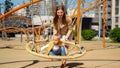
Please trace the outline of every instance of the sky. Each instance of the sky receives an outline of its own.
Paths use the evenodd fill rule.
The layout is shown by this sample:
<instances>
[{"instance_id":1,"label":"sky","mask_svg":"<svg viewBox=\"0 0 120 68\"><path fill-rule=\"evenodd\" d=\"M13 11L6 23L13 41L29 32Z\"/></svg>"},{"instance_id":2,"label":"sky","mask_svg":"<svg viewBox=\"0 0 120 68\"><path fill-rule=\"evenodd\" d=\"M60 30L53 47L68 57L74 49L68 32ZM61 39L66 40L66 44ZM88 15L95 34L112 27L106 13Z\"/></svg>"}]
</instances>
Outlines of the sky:
<instances>
[{"instance_id":1,"label":"sky","mask_svg":"<svg viewBox=\"0 0 120 68\"><path fill-rule=\"evenodd\" d=\"M30 0L9 0L15 4L15 5L20 4L24 1L24 2L28 2ZM0 3L4 3L5 0L0 0Z\"/></svg>"},{"instance_id":2,"label":"sky","mask_svg":"<svg viewBox=\"0 0 120 68\"><path fill-rule=\"evenodd\" d=\"M69 8L73 8L77 6L77 1L78 0L68 0L68 6ZM14 7L17 5L21 4L23 2L27 3L27 2L31 0L10 0L14 5ZM0 0L0 3L4 3L5 0ZM72 5L75 4L76 4L76 5Z\"/></svg>"},{"instance_id":3,"label":"sky","mask_svg":"<svg viewBox=\"0 0 120 68\"><path fill-rule=\"evenodd\" d=\"M20 4L24 1L25 3L29 1L29 0L9 0L15 5L12 7L16 7L15 6ZM4 1L6 0L0 0L0 4L3 4L0 6L3 7L4 7ZM4 9L2 8L1 11L3 14L4 10Z\"/></svg>"},{"instance_id":4,"label":"sky","mask_svg":"<svg viewBox=\"0 0 120 68\"><path fill-rule=\"evenodd\" d=\"M77 0L68 0L68 1L67 5L68 3L67 7L72 8L76 7L77 5Z\"/></svg>"},{"instance_id":5,"label":"sky","mask_svg":"<svg viewBox=\"0 0 120 68\"><path fill-rule=\"evenodd\" d=\"M12 3L13 1L14 5L20 4L24 1L25 3L31 0L11 0ZM2 3L6 0L0 0L0 3ZM70 4L71 1L77 1L75 0L68 0Z\"/></svg>"},{"instance_id":6,"label":"sky","mask_svg":"<svg viewBox=\"0 0 120 68\"><path fill-rule=\"evenodd\" d=\"M25 3L31 0L11 0L12 3L13 1L14 5L15 6L20 4L24 1ZM76 0L68 0L68 4L69 4L73 4L69 2L73 1L72 2L74 1L75 4L75 1L78 1ZM0 0L0 3L4 3L5 0ZM73 7L72 5L71 7ZM69 5L69 6L70 6L71 5Z\"/></svg>"},{"instance_id":7,"label":"sky","mask_svg":"<svg viewBox=\"0 0 120 68\"><path fill-rule=\"evenodd\" d=\"M12 1L15 5L20 4L24 1L25 3L29 1L30 0L11 0L11 3Z\"/></svg>"},{"instance_id":8,"label":"sky","mask_svg":"<svg viewBox=\"0 0 120 68\"><path fill-rule=\"evenodd\" d=\"M70 8L74 8L78 6L77 5L78 0L68 0L68 5L66 5ZM85 9L86 7L89 8L88 6L87 6L89 2L95 2L92 0L87 0L84 4ZM86 14L94 14L94 10L90 10L92 11L86 12ZM81 7L82 9L82 6Z\"/></svg>"}]
</instances>

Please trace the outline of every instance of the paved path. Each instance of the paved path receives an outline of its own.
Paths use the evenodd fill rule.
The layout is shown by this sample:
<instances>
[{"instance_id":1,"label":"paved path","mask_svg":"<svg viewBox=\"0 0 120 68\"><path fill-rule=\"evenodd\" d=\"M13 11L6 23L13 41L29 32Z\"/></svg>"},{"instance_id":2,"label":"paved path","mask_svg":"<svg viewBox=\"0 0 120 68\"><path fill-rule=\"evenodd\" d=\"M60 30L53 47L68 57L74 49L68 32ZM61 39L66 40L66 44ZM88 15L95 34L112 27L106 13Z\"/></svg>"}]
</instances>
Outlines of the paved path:
<instances>
[{"instance_id":1,"label":"paved path","mask_svg":"<svg viewBox=\"0 0 120 68\"><path fill-rule=\"evenodd\" d=\"M67 64L65 68L120 68L120 43L106 43L106 48L102 48L102 42L100 41L84 41L80 43L82 44L80 45L84 45L84 47L85 47L87 51L85 55L82 57L74 59L69 59L67 62ZM45 59L40 57L34 56L29 53L25 50L25 44L27 43L23 42L21 44L20 39L11 39L13 40L5 41L0 40L0 68L60 68L61 61L52 61L49 59Z\"/></svg>"}]
</instances>

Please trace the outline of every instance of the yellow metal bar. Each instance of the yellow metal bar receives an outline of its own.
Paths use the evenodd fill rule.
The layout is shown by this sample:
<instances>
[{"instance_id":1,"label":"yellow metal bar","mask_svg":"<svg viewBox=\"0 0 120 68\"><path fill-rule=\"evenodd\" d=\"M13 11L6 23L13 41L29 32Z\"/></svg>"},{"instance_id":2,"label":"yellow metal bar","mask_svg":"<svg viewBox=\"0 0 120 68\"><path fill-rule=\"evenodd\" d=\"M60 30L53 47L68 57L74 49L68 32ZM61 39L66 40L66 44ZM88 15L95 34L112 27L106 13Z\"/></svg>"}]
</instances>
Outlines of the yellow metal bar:
<instances>
[{"instance_id":1,"label":"yellow metal bar","mask_svg":"<svg viewBox=\"0 0 120 68\"><path fill-rule=\"evenodd\" d=\"M93 6L88 8L84 8L81 12L81 15L89 11L93 10L98 7L102 4L103 4L104 1L97 3ZM78 14L75 14L76 9L77 10L76 8L74 12L72 16L71 14L71 18L76 17L77 17Z\"/></svg>"},{"instance_id":2,"label":"yellow metal bar","mask_svg":"<svg viewBox=\"0 0 120 68\"><path fill-rule=\"evenodd\" d=\"M76 43L79 44L80 42L80 28L79 30L80 24L81 13L80 8L81 10L80 3L81 5L81 0L78 0L78 4L77 9L78 13L77 11L77 20L75 29L77 32Z\"/></svg>"},{"instance_id":3,"label":"yellow metal bar","mask_svg":"<svg viewBox=\"0 0 120 68\"><path fill-rule=\"evenodd\" d=\"M0 16L0 19L3 19L10 14L13 13L18 10L28 6L32 4L29 2L28 3L22 4L19 6L15 8L14 8L8 12L3 15ZM42 0L33 0L33 4L41 1Z\"/></svg>"},{"instance_id":4,"label":"yellow metal bar","mask_svg":"<svg viewBox=\"0 0 120 68\"><path fill-rule=\"evenodd\" d=\"M38 32L38 40L40 40L40 36L41 30L39 27Z\"/></svg>"},{"instance_id":5,"label":"yellow metal bar","mask_svg":"<svg viewBox=\"0 0 120 68\"><path fill-rule=\"evenodd\" d=\"M75 55L62 56L56 56L46 55L41 53L37 53L31 50L30 47L30 46L32 42L30 41L31 42L27 43L26 48L26 50L30 53L34 55L48 59L72 59L82 57L86 52L86 50L85 50L81 53L73 54Z\"/></svg>"},{"instance_id":6,"label":"yellow metal bar","mask_svg":"<svg viewBox=\"0 0 120 68\"><path fill-rule=\"evenodd\" d=\"M103 41L102 39L103 44L103 48L105 48L106 47L105 42L106 42L105 38L106 30L106 0L104 0L103 7L104 7L104 11L103 22Z\"/></svg>"}]
</instances>

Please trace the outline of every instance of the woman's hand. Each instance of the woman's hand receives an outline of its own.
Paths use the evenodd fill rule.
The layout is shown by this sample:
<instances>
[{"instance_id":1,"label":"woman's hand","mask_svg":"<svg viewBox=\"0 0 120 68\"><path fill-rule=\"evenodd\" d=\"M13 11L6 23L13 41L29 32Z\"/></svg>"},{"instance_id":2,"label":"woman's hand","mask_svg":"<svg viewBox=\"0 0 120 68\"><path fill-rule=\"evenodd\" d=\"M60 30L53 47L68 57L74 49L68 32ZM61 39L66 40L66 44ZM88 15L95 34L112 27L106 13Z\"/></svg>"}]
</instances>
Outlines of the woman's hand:
<instances>
[{"instance_id":1,"label":"woman's hand","mask_svg":"<svg viewBox=\"0 0 120 68\"><path fill-rule=\"evenodd\" d=\"M68 41L68 38L65 38L65 41Z\"/></svg>"},{"instance_id":2,"label":"woman's hand","mask_svg":"<svg viewBox=\"0 0 120 68\"><path fill-rule=\"evenodd\" d=\"M61 39L63 41L67 41L68 39L64 34Z\"/></svg>"}]
</instances>

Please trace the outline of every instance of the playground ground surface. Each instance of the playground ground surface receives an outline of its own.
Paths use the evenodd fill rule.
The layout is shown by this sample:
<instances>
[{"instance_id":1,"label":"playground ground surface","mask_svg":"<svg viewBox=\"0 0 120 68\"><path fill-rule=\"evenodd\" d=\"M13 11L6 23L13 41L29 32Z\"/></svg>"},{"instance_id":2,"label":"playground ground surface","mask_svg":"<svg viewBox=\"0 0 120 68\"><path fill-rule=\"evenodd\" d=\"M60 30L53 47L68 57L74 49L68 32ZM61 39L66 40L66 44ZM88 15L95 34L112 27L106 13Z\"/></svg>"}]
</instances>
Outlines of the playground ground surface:
<instances>
[{"instance_id":1,"label":"playground ground surface","mask_svg":"<svg viewBox=\"0 0 120 68\"><path fill-rule=\"evenodd\" d=\"M21 39L19 38L11 38L8 40L7 41L3 40L0 37L0 68L60 68L61 62L62 61L52 61L49 59L42 58L37 56L35 56L27 52L25 48L26 42L24 39L21 43ZM69 59L68 58L67 63L65 68L120 68L120 43L113 43L107 42L106 44L106 48L103 48L102 45L102 41L81 41L81 45L83 45L86 49L87 51L85 55L81 57L74 59Z\"/></svg>"}]
</instances>

